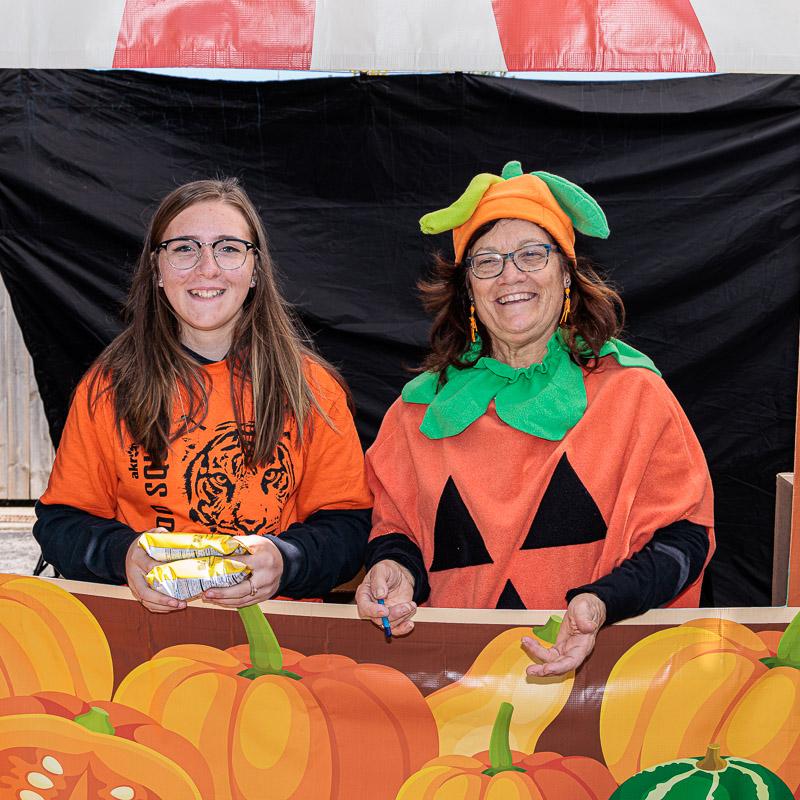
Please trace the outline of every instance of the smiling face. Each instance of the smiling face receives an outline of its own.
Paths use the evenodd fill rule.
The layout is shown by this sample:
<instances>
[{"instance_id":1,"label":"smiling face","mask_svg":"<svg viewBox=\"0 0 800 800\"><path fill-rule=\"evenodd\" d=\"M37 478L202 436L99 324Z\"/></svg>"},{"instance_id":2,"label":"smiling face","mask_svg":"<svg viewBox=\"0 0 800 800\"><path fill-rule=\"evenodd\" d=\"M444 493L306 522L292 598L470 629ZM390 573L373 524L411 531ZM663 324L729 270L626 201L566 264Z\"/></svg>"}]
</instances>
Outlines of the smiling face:
<instances>
[{"instance_id":1,"label":"smiling face","mask_svg":"<svg viewBox=\"0 0 800 800\"><path fill-rule=\"evenodd\" d=\"M536 272L522 272L508 259L501 274L495 278L478 279L468 270L468 288L474 300L476 315L489 333L494 357L516 368L527 366L544 358L547 342L555 331L562 312L565 283L568 279L561 256L553 251L545 268ZM555 244L551 236L542 228L534 223L518 219L500 219L494 227L475 242L468 255L473 256L482 252L509 253L531 243Z\"/></svg>"},{"instance_id":2,"label":"smiling face","mask_svg":"<svg viewBox=\"0 0 800 800\"><path fill-rule=\"evenodd\" d=\"M217 264L209 246L203 246L199 262L192 269L178 270L171 266L162 248L158 253L158 270L163 291L180 323L182 343L194 351L212 359L222 358L230 347L233 331L252 283L256 255L249 250L243 266L234 270L222 270ZM236 238L253 242L254 235L242 213L233 206L221 201L211 200L192 204L175 216L164 231L162 241L178 237L187 237L203 242L211 242L224 238Z\"/></svg>"}]
</instances>

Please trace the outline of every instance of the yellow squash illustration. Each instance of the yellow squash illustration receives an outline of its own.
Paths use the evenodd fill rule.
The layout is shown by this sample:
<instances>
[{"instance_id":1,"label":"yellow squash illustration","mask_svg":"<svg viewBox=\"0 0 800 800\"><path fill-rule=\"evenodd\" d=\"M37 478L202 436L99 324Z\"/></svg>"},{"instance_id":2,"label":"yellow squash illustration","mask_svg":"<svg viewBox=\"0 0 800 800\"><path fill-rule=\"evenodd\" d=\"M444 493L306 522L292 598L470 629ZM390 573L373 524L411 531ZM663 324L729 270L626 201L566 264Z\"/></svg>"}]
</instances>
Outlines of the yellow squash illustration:
<instances>
[{"instance_id":1,"label":"yellow squash illustration","mask_svg":"<svg viewBox=\"0 0 800 800\"><path fill-rule=\"evenodd\" d=\"M490 737L500 703L506 701L514 705L515 713L508 732L510 749L526 753L534 752L540 735L564 707L572 689L575 673L545 678L533 678L526 675L525 668L533 662L519 644L524 636L536 638L546 646L553 646L562 620L552 617L546 625L533 628L517 627L503 632L487 644L461 679L433 693L426 698L438 726L440 754L470 755L483 749Z\"/></svg>"}]
</instances>

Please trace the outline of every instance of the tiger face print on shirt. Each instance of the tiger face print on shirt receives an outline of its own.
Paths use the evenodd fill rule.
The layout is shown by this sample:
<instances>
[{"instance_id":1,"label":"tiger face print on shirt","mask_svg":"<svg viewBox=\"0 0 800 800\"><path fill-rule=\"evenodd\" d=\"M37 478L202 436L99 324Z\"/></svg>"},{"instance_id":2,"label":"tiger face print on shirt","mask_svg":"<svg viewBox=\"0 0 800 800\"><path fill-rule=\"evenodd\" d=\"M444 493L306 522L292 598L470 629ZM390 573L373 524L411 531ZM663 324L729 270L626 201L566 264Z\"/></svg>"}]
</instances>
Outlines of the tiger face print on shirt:
<instances>
[{"instance_id":1,"label":"tiger face print on shirt","mask_svg":"<svg viewBox=\"0 0 800 800\"><path fill-rule=\"evenodd\" d=\"M292 457L284 441L278 443L272 461L266 469L253 471L247 469L244 463L239 432L234 420L218 424L208 442L193 454L189 449L183 460L189 462L184 473L184 486L187 500L190 506L189 517L211 532L235 535L248 534L274 534L279 532L280 511L295 485L295 472ZM251 503L243 505L242 497L258 485L272 501L256 507ZM253 425L245 425L245 435L252 431ZM257 516L253 515L254 509L263 512ZM290 432L284 431L284 440Z\"/></svg>"}]
</instances>

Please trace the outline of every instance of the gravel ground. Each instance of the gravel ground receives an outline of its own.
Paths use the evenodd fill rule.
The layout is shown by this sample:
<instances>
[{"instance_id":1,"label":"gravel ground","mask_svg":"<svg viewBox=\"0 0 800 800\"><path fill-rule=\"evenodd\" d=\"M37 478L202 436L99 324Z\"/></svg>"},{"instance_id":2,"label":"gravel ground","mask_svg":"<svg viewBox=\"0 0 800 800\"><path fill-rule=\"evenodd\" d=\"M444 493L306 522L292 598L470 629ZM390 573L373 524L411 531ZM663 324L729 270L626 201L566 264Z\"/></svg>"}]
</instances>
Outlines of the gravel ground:
<instances>
[{"instance_id":1,"label":"gravel ground","mask_svg":"<svg viewBox=\"0 0 800 800\"><path fill-rule=\"evenodd\" d=\"M40 547L30 532L16 532L0 531L0 573L15 573L28 575L32 574L40 554ZM51 574L51 570L47 569L46 574Z\"/></svg>"}]
</instances>

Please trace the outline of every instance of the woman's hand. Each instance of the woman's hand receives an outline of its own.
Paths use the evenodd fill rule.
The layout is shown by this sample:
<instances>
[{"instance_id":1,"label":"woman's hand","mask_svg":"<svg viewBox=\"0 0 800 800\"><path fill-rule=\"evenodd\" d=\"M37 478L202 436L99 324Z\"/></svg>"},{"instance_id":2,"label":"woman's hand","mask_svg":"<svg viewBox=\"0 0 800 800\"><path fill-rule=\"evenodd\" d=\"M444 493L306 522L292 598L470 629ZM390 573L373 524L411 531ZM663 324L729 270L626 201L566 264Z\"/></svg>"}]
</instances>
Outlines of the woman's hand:
<instances>
[{"instance_id":1,"label":"woman's hand","mask_svg":"<svg viewBox=\"0 0 800 800\"><path fill-rule=\"evenodd\" d=\"M145 575L154 567L161 563L149 557L145 551L139 546L137 538L131 545L126 555L125 567L128 586L136 599L140 601L145 608L154 613L165 613L186 608L186 602L182 600L177 600L150 587L145 579ZM165 528L158 527L144 533L167 532Z\"/></svg>"},{"instance_id":2,"label":"woman's hand","mask_svg":"<svg viewBox=\"0 0 800 800\"><path fill-rule=\"evenodd\" d=\"M360 617L372 621L377 627L382 627L381 617L388 617L393 636L401 636L410 633L414 626L411 617L415 614L417 607L413 600L414 580L409 570L393 560L383 560L374 565L369 571L354 594ZM384 599L385 605L378 604L378 599Z\"/></svg>"},{"instance_id":3,"label":"woman's hand","mask_svg":"<svg viewBox=\"0 0 800 800\"><path fill-rule=\"evenodd\" d=\"M252 571L248 579L232 587L209 589L202 594L202 598L211 603L231 608L237 608L255 604L273 597L277 591L283 574L284 562L279 550L269 537L251 535L237 537L248 550L249 554L232 556L229 558L247 565Z\"/></svg>"},{"instance_id":4,"label":"woman's hand","mask_svg":"<svg viewBox=\"0 0 800 800\"><path fill-rule=\"evenodd\" d=\"M606 619L606 606L595 594L583 593L575 596L569 604L555 643L550 649L527 637L522 639L523 649L533 658L539 659L542 663L529 666L526 671L529 676L540 677L561 675L578 668L593 650L597 634Z\"/></svg>"}]
</instances>

